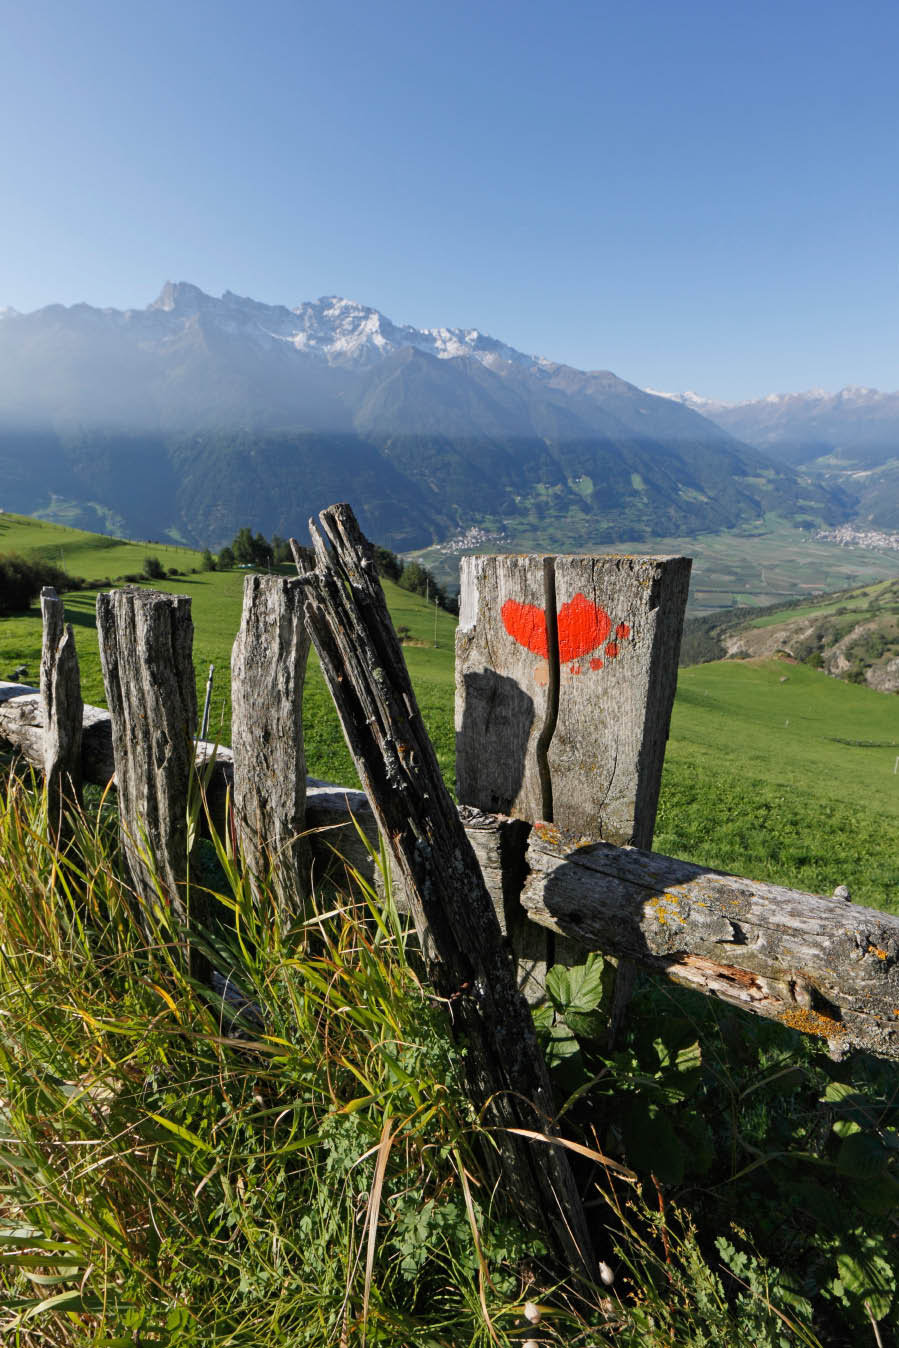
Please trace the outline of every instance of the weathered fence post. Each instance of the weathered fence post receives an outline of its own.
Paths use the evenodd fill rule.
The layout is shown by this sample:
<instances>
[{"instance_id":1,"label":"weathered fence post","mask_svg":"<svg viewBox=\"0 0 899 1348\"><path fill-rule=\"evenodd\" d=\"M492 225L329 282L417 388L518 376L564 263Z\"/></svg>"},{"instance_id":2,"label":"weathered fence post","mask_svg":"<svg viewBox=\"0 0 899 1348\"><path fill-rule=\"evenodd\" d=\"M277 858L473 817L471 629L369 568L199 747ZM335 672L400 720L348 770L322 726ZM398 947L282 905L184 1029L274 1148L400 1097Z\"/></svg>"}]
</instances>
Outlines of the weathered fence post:
<instances>
[{"instance_id":1,"label":"weathered fence post","mask_svg":"<svg viewBox=\"0 0 899 1348\"><path fill-rule=\"evenodd\" d=\"M112 737L123 845L136 892L151 909L164 900L178 924L186 921L185 888L188 857L187 812L190 785L194 770L194 736L197 718L196 688L192 660L193 629L190 598L129 587L97 596L97 626L102 670L112 725Z\"/></svg>"},{"instance_id":2,"label":"weathered fence post","mask_svg":"<svg viewBox=\"0 0 899 1348\"><path fill-rule=\"evenodd\" d=\"M691 565L684 557L487 555L462 558L460 620L456 638L456 763L458 799L465 805L534 822L548 819L567 830L618 844L651 847ZM520 921L512 936L521 957L522 977L529 996L540 996L546 961L574 954L554 947L530 925ZM629 972L623 968L617 998L623 1004Z\"/></svg>"},{"instance_id":3,"label":"weathered fence post","mask_svg":"<svg viewBox=\"0 0 899 1348\"><path fill-rule=\"evenodd\" d=\"M48 818L51 830L62 837L65 803L81 804L82 784L82 738L83 710L77 654L72 626L64 624L64 604L52 587L44 587L41 592L43 632L40 678L41 707L44 727L43 760L48 807Z\"/></svg>"},{"instance_id":4,"label":"weathered fence post","mask_svg":"<svg viewBox=\"0 0 899 1348\"><path fill-rule=\"evenodd\" d=\"M513 964L476 859L440 773L433 747L427 735L375 570L372 552L348 506L339 504L319 515L330 550L311 525L317 561L316 570L300 578L306 593L305 616L351 752L410 903L430 983L446 1003L455 1032L464 1035L470 1094L494 1132L503 1162L504 1192L547 1237L553 1256L585 1278L596 1279L583 1207L564 1150L552 1145L538 1153L508 1129L523 1127L551 1133L554 1110L552 1091L527 1005L519 992Z\"/></svg>"},{"instance_id":5,"label":"weathered fence post","mask_svg":"<svg viewBox=\"0 0 899 1348\"><path fill-rule=\"evenodd\" d=\"M311 854L303 832L305 825L306 775L302 721L302 701L309 642L303 619L304 592L298 581L276 576L250 575L245 578L241 626L232 651L232 749L234 757L234 809L239 838L253 877L263 880L270 876L283 916L298 915L309 889Z\"/></svg>"}]
</instances>

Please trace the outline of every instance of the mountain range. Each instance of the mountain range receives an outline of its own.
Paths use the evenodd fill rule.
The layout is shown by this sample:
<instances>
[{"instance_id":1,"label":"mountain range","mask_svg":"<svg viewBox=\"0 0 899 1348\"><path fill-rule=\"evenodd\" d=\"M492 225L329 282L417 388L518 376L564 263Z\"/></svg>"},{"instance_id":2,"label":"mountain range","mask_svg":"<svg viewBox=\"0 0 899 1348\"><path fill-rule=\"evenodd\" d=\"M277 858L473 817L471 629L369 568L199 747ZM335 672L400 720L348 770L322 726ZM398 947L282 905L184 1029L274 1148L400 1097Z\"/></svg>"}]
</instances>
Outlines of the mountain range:
<instances>
[{"instance_id":1,"label":"mountain range","mask_svg":"<svg viewBox=\"0 0 899 1348\"><path fill-rule=\"evenodd\" d=\"M368 533L398 550L421 547L475 526L553 546L582 547L598 542L722 530L773 510L803 524L843 521L850 500L841 486L776 460L773 447L755 448L686 401L645 391L607 371L586 372L517 350L476 330L399 326L373 308L332 296L289 309L226 293L218 299L187 283L166 284L157 300L142 310L51 305L28 315L0 309L0 461L3 508L140 537L171 537L216 548L245 524L268 533L297 533L310 513L339 498L352 500Z\"/></svg>"},{"instance_id":2,"label":"mountain range","mask_svg":"<svg viewBox=\"0 0 899 1348\"><path fill-rule=\"evenodd\" d=\"M887 392L865 387L847 387L835 393L817 389L801 393L781 393L754 400L732 403L718 401L693 393L659 394L702 414L733 435L767 453L780 462L796 467L824 487L834 486L845 494L852 519L858 524L888 531L899 531L899 392Z\"/></svg>"}]
</instances>

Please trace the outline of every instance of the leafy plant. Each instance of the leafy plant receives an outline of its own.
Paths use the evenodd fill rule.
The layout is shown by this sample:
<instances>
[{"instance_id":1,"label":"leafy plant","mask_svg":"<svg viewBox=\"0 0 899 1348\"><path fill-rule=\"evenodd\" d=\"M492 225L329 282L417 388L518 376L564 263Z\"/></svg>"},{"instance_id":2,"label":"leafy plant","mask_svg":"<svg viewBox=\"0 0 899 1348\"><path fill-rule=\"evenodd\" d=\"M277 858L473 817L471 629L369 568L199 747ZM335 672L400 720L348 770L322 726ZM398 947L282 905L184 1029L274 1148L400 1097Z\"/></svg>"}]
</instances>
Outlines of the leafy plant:
<instances>
[{"instance_id":1,"label":"leafy plant","mask_svg":"<svg viewBox=\"0 0 899 1348\"><path fill-rule=\"evenodd\" d=\"M547 975L547 998L536 1014L548 1061L569 1098L562 1112L598 1139L602 1152L623 1159L651 1184L676 1203L690 1194L689 1229L707 1255L716 1250L730 1271L722 1286L734 1311L748 1324L761 1313L760 1286L750 1254L719 1233L729 1226L748 1229L751 1241L766 1250L764 1286L777 1289L778 1307L789 1304L841 1341L854 1341L891 1314L899 1275L899 1084L892 1066L861 1057L836 1064L806 1040L778 1026L721 1009L697 995L646 983L632 1002L625 1041L613 1054L606 1051L603 1012L608 997L597 956L578 969L553 968ZM769 1326L775 1344L784 1330L776 1314Z\"/></svg>"}]
</instances>

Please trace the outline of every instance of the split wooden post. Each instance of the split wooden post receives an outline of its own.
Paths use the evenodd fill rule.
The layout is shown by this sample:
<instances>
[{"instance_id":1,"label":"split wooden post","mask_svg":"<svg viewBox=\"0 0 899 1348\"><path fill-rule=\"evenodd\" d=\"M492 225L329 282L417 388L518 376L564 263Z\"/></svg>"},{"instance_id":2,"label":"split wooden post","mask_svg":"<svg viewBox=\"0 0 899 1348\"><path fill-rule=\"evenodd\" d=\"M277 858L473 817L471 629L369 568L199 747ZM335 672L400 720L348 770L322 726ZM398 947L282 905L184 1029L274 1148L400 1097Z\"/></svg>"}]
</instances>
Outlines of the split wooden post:
<instances>
[{"instance_id":1,"label":"split wooden post","mask_svg":"<svg viewBox=\"0 0 899 1348\"><path fill-rule=\"evenodd\" d=\"M429 981L447 1005L455 1032L464 1036L470 1095L491 1127L503 1161L504 1190L512 1203L546 1235L554 1258L588 1281L596 1278L586 1219L565 1152L554 1144L538 1150L509 1129L522 1128L551 1133L554 1110L552 1091L529 1011L517 987L515 971L478 863L439 771L436 756L421 717L375 569L371 545L363 537L349 505L337 505L319 515L330 549L310 524L317 561L316 570L300 578L306 592L305 616L352 755L413 912Z\"/></svg>"},{"instance_id":2,"label":"split wooden post","mask_svg":"<svg viewBox=\"0 0 899 1348\"><path fill-rule=\"evenodd\" d=\"M41 707L43 720L43 759L50 829L58 836L62 837L64 812L66 803L80 805L82 797L82 744L83 702L81 694L79 668L72 626L64 624L64 605L53 587L44 587L41 592L43 632L40 678Z\"/></svg>"},{"instance_id":3,"label":"split wooden post","mask_svg":"<svg viewBox=\"0 0 899 1348\"><path fill-rule=\"evenodd\" d=\"M177 924L186 922L185 886L188 860L188 799L194 767L194 741L197 717L196 687L192 659L193 628L190 597L125 587L97 597L97 627L102 671L112 726L112 738L123 846L137 894L152 911L163 898Z\"/></svg>"},{"instance_id":4,"label":"split wooden post","mask_svg":"<svg viewBox=\"0 0 899 1348\"><path fill-rule=\"evenodd\" d=\"M306 771L302 719L303 688L310 641L303 622L303 592L298 581L277 576L252 575L245 577L241 626L233 647L231 662L232 700L232 749L234 757L234 815L244 856L256 881L270 879L283 917L298 915L308 894L311 857L305 836Z\"/></svg>"},{"instance_id":5,"label":"split wooden post","mask_svg":"<svg viewBox=\"0 0 899 1348\"><path fill-rule=\"evenodd\" d=\"M535 822L543 818L593 839L651 847L692 561L684 557L481 555L461 559L460 623L456 634L456 769L458 798L462 804ZM520 953L522 981L530 998L541 997L546 963L561 957L573 963L573 950L554 950L552 940L520 921L513 937ZM614 1016L620 1018L632 973L622 967Z\"/></svg>"}]
</instances>

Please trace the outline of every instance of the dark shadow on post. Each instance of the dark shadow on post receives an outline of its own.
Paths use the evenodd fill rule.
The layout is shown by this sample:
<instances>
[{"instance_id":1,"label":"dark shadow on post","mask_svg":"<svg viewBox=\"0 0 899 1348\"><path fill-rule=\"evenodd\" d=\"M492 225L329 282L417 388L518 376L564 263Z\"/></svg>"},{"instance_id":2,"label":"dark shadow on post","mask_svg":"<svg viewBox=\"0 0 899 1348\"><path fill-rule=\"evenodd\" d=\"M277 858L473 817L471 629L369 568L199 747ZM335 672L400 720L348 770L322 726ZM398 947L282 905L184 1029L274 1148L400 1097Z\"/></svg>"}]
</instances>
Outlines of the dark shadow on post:
<instances>
[{"instance_id":1,"label":"dark shadow on post","mask_svg":"<svg viewBox=\"0 0 899 1348\"><path fill-rule=\"evenodd\" d=\"M464 710L461 728L456 732L456 770L457 794L460 802L490 813L509 815L523 783L527 750L535 714L534 700L512 679L485 668L482 672L464 674ZM488 744L493 758L487 780L491 785L482 785L485 775L479 770Z\"/></svg>"}]
</instances>

